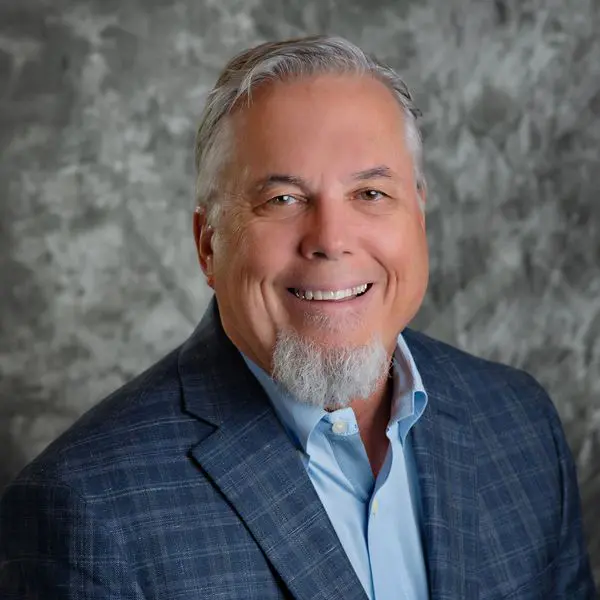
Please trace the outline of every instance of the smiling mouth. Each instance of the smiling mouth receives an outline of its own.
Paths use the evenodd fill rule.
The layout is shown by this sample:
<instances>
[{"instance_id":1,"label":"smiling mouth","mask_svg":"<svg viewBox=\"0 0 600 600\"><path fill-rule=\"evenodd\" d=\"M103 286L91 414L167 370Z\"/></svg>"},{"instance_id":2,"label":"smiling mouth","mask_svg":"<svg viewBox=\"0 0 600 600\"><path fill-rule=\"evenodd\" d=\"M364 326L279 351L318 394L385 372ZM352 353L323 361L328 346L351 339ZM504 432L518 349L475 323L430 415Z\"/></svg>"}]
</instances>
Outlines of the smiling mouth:
<instances>
[{"instance_id":1,"label":"smiling mouth","mask_svg":"<svg viewBox=\"0 0 600 600\"><path fill-rule=\"evenodd\" d=\"M300 299L310 301L320 301L337 302L352 299L366 294L371 288L373 284L371 283L366 283L351 288L336 290L307 290L296 288L288 288L288 291Z\"/></svg>"}]
</instances>

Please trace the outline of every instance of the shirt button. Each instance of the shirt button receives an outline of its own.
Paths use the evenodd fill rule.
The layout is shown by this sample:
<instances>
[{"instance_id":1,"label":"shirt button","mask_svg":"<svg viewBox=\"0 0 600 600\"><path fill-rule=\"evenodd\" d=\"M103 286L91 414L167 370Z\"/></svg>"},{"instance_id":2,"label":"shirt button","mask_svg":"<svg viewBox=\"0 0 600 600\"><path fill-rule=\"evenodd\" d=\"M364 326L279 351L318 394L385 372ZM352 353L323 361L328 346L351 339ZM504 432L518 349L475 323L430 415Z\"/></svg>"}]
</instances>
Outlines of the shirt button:
<instances>
[{"instance_id":1,"label":"shirt button","mask_svg":"<svg viewBox=\"0 0 600 600\"><path fill-rule=\"evenodd\" d=\"M332 431L336 434L344 434L348 431L348 426L346 422L344 421L335 421L332 426Z\"/></svg>"},{"instance_id":2,"label":"shirt button","mask_svg":"<svg viewBox=\"0 0 600 600\"><path fill-rule=\"evenodd\" d=\"M379 504L377 499L375 499L372 504L372 513L371 513L374 517L377 513Z\"/></svg>"}]
</instances>

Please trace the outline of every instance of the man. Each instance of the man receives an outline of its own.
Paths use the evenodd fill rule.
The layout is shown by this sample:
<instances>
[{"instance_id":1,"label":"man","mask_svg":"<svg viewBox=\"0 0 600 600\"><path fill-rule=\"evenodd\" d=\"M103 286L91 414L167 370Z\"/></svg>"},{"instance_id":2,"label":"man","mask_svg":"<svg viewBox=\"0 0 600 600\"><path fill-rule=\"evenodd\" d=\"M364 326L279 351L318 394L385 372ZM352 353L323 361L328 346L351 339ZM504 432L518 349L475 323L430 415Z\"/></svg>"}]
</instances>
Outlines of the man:
<instances>
[{"instance_id":1,"label":"man","mask_svg":"<svg viewBox=\"0 0 600 600\"><path fill-rule=\"evenodd\" d=\"M227 66L208 99L197 141L198 203L193 225L200 264L215 297L197 330L185 344L93 409L28 467L5 491L0 508L0 596L4 599L293 599L586 600L596 596L584 545L574 464L552 403L530 375L468 355L406 328L423 300L428 274L424 208L426 198L415 106L399 77L341 38L312 38L260 46L240 55Z\"/></svg>"}]
</instances>

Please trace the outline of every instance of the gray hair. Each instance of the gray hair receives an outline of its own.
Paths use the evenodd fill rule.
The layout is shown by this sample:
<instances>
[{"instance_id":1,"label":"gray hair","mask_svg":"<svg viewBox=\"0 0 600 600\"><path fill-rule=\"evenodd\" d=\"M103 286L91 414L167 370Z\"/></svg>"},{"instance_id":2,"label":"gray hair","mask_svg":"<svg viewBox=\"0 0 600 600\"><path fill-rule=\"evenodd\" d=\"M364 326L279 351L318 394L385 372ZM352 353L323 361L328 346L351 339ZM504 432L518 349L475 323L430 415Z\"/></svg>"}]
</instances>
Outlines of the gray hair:
<instances>
[{"instance_id":1,"label":"gray hair","mask_svg":"<svg viewBox=\"0 0 600 600\"><path fill-rule=\"evenodd\" d=\"M357 46L342 38L318 36L286 41L265 43L237 55L226 65L215 86L208 96L196 137L195 158L197 172L196 189L196 205L208 212L209 221L217 217L218 205L214 200L218 194L218 180L225 162L226 154L232 144L231 135L226 118L243 98L250 102L252 90L267 82L287 81L322 74L345 74L370 75L385 85L393 94L404 112L407 144L412 153L418 189L424 188L422 140L417 121L421 113L414 103L406 84L393 69L367 54Z\"/></svg>"}]
</instances>

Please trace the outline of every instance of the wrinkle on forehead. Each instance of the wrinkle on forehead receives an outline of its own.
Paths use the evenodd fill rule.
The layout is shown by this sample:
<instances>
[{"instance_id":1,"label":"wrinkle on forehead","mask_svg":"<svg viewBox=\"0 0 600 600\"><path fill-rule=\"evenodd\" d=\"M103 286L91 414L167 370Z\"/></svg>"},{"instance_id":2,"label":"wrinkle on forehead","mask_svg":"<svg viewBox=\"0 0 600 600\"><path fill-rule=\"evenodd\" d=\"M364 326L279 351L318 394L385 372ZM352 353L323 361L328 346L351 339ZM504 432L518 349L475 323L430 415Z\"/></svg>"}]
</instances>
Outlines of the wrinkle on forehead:
<instances>
[{"instance_id":1,"label":"wrinkle on forehead","mask_svg":"<svg viewBox=\"0 0 600 600\"><path fill-rule=\"evenodd\" d=\"M406 145L404 114L392 94L380 81L370 77L366 86L365 76L349 75L325 75L288 82L265 83L257 89L250 106L241 107L226 117L233 132L233 143L218 191L225 200L238 202L249 194L256 194L255 187L268 183L269 178L285 177L293 185L310 183L314 191L318 179L345 183L350 179L386 178L393 172L404 188L413 178L413 157ZM355 96L358 92L358 110L356 103L340 101ZM342 100L327 103L327 98L337 94ZM314 158L316 152L327 157L320 162ZM314 101L316 111L311 116L310 109ZM288 148L285 141L287 134L291 140ZM348 151L348 147L356 148L356 152ZM388 158L396 168L392 170ZM405 163L410 163L410 174Z\"/></svg>"}]
</instances>

